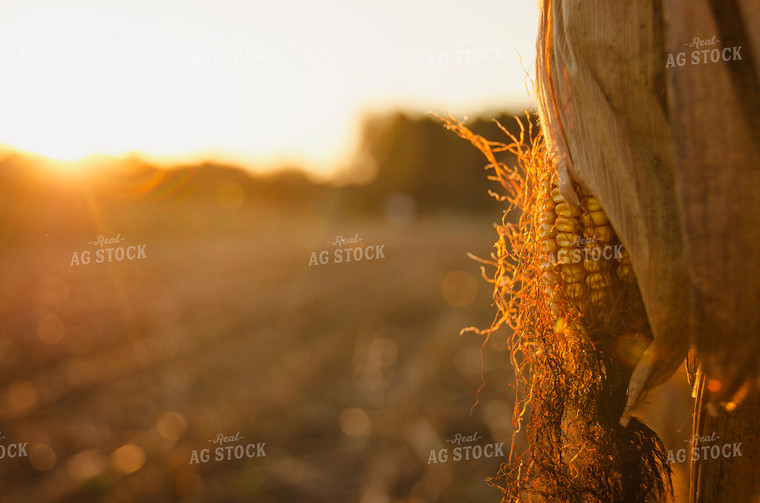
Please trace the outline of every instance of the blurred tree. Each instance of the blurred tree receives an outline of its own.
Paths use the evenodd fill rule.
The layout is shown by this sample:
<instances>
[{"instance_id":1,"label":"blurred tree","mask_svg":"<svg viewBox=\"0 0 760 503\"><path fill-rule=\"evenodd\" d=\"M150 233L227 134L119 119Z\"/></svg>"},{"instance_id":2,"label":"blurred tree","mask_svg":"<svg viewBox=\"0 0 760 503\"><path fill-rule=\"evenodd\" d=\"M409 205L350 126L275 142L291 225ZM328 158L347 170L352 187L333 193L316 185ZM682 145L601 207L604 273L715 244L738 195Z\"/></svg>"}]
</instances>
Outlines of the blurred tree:
<instances>
[{"instance_id":1,"label":"blurred tree","mask_svg":"<svg viewBox=\"0 0 760 503\"><path fill-rule=\"evenodd\" d=\"M383 117L368 117L363 126L359 156L368 156L374 160L377 172L374 180L363 190L358 191L355 195L361 197L362 201L352 201L366 208L382 205L392 194L400 192L410 196L421 211L448 209L460 211L476 211L495 208L496 202L486 194L489 189L496 190L496 185L487 180L483 173L485 167L481 156L465 142L446 131L438 120L430 116L413 118L399 112ZM490 138L507 138L494 121L476 120L469 125L474 132ZM496 118L503 126L515 134L519 134L519 128L512 115L502 114ZM509 154L503 154L500 160L509 163L514 162L514 157Z\"/></svg>"}]
</instances>

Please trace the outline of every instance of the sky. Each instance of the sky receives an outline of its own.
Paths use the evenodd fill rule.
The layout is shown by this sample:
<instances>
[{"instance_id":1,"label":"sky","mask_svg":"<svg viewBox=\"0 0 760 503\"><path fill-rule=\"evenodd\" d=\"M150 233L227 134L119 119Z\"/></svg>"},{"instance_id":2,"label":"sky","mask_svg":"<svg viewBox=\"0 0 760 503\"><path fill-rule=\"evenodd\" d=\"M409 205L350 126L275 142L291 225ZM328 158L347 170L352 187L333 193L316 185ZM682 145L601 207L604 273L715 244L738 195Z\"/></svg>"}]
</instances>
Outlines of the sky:
<instances>
[{"instance_id":1,"label":"sky","mask_svg":"<svg viewBox=\"0 0 760 503\"><path fill-rule=\"evenodd\" d=\"M155 162L172 163L213 159L254 168L293 164L324 175L338 170L356 148L362 119L368 113L382 113L400 109L412 113L446 113L472 117L509 109L522 110L532 105L529 76L533 77L538 12L536 3L516 0L453 2L418 0L330 0L314 1L206 0L3 0L0 9L0 144L69 162L95 154L121 155L133 152Z\"/></svg>"}]
</instances>

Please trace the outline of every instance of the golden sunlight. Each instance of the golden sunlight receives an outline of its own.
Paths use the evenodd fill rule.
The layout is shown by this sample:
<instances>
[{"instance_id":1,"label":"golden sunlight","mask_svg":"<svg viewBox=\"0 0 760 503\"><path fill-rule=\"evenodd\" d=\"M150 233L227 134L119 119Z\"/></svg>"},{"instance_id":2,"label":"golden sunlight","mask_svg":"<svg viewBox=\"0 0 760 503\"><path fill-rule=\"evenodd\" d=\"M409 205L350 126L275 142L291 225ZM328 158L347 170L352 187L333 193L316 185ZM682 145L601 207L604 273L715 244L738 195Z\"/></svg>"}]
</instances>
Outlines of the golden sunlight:
<instances>
[{"instance_id":1,"label":"golden sunlight","mask_svg":"<svg viewBox=\"0 0 760 503\"><path fill-rule=\"evenodd\" d=\"M117 156L132 152L161 164L214 160L260 169L294 164L321 175L336 172L355 147L358 121L367 111L407 107L418 113L449 108L456 114L472 114L494 106L528 101L517 53L527 60L532 59L532 37L526 17L535 17L534 9L525 9L525 16L507 16L510 5L489 6L494 15L485 19L475 14L394 1L384 5L355 5L335 0L319 5L293 0L274 5L229 0L220 6L194 1L156 3L141 0L104 2L77 0L60 4L44 0L7 1L0 4L0 65L4 92L0 97L0 143L60 161L76 161L94 154ZM506 43L502 35L513 30L528 32ZM61 171L77 170L77 164L59 164ZM500 19L515 19L515 27L503 26Z\"/></svg>"}]
</instances>

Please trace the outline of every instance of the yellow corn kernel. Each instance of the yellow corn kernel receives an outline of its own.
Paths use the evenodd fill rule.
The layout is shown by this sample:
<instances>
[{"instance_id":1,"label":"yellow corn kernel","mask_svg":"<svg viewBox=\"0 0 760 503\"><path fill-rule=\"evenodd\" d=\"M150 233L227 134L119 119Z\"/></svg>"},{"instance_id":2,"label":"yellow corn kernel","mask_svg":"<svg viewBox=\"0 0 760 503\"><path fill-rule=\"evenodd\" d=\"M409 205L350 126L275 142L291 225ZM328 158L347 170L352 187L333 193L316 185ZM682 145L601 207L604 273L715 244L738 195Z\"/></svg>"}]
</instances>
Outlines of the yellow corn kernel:
<instances>
[{"instance_id":1,"label":"yellow corn kernel","mask_svg":"<svg viewBox=\"0 0 760 503\"><path fill-rule=\"evenodd\" d=\"M557 254L557 263L563 264L580 263L581 259L581 254L579 248L569 247L561 247Z\"/></svg>"},{"instance_id":2,"label":"yellow corn kernel","mask_svg":"<svg viewBox=\"0 0 760 503\"><path fill-rule=\"evenodd\" d=\"M575 233L578 229L578 225L576 220L568 217L561 216L556 219L556 227L557 231L562 232Z\"/></svg>"},{"instance_id":3,"label":"yellow corn kernel","mask_svg":"<svg viewBox=\"0 0 760 503\"><path fill-rule=\"evenodd\" d=\"M546 224L553 224L556 220L557 219L557 215L553 209L549 208L542 213L542 222Z\"/></svg>"},{"instance_id":4,"label":"yellow corn kernel","mask_svg":"<svg viewBox=\"0 0 760 503\"><path fill-rule=\"evenodd\" d=\"M589 212L593 212L602 210L601 204L599 202L594 196L590 196L584 199L583 203L582 203Z\"/></svg>"},{"instance_id":5,"label":"yellow corn kernel","mask_svg":"<svg viewBox=\"0 0 760 503\"><path fill-rule=\"evenodd\" d=\"M604 274L600 272L595 272L587 275L585 278L586 285L592 290L596 290L605 288L609 286L609 281L608 277Z\"/></svg>"},{"instance_id":6,"label":"yellow corn kernel","mask_svg":"<svg viewBox=\"0 0 760 503\"><path fill-rule=\"evenodd\" d=\"M565 202L556 205L555 210L556 214L561 216L568 217L577 217L580 213L579 208L571 205Z\"/></svg>"},{"instance_id":7,"label":"yellow corn kernel","mask_svg":"<svg viewBox=\"0 0 760 503\"><path fill-rule=\"evenodd\" d=\"M604 225L610 223L605 212L601 211L593 211L595 212L584 213L581 218L584 226L599 226Z\"/></svg>"},{"instance_id":8,"label":"yellow corn kernel","mask_svg":"<svg viewBox=\"0 0 760 503\"><path fill-rule=\"evenodd\" d=\"M541 245L540 249L542 253L555 253L558 251L559 247L555 239L545 239L541 241Z\"/></svg>"},{"instance_id":9,"label":"yellow corn kernel","mask_svg":"<svg viewBox=\"0 0 760 503\"><path fill-rule=\"evenodd\" d=\"M551 197L554 202L558 204L566 202L560 191L558 187L554 186L551 191Z\"/></svg>"},{"instance_id":10,"label":"yellow corn kernel","mask_svg":"<svg viewBox=\"0 0 760 503\"><path fill-rule=\"evenodd\" d=\"M583 232L584 236L588 239L595 239L599 242L608 242L612 241L614 237L614 233L610 225L602 225L600 226L588 227L584 228Z\"/></svg>"},{"instance_id":11,"label":"yellow corn kernel","mask_svg":"<svg viewBox=\"0 0 760 503\"><path fill-rule=\"evenodd\" d=\"M565 293L569 299L577 299L584 295L585 291L586 291L585 287L583 283L577 282L579 283L567 283L565 286Z\"/></svg>"},{"instance_id":12,"label":"yellow corn kernel","mask_svg":"<svg viewBox=\"0 0 760 503\"><path fill-rule=\"evenodd\" d=\"M595 261L599 261L603 260L603 254L604 250L602 244L595 241L589 241L584 244L584 259L590 259Z\"/></svg>"},{"instance_id":13,"label":"yellow corn kernel","mask_svg":"<svg viewBox=\"0 0 760 503\"><path fill-rule=\"evenodd\" d=\"M553 238L557 234L553 224L548 223L544 223L540 228L539 232L539 236L543 239Z\"/></svg>"},{"instance_id":14,"label":"yellow corn kernel","mask_svg":"<svg viewBox=\"0 0 760 503\"><path fill-rule=\"evenodd\" d=\"M606 292L602 289L598 289L594 290L591 290L589 294L589 299L592 305L596 306L606 301L607 297Z\"/></svg>"},{"instance_id":15,"label":"yellow corn kernel","mask_svg":"<svg viewBox=\"0 0 760 503\"><path fill-rule=\"evenodd\" d=\"M585 270L589 272L598 272L602 270L604 263L600 260L586 259L583 264Z\"/></svg>"},{"instance_id":16,"label":"yellow corn kernel","mask_svg":"<svg viewBox=\"0 0 760 503\"><path fill-rule=\"evenodd\" d=\"M562 247L571 247L575 245L579 241L579 237L576 233L560 232L556 234L556 243Z\"/></svg>"},{"instance_id":17,"label":"yellow corn kernel","mask_svg":"<svg viewBox=\"0 0 760 503\"><path fill-rule=\"evenodd\" d=\"M567 283L577 283L582 281L586 274L586 272L582 264L578 263L571 263L564 265L561 269L561 276L563 280Z\"/></svg>"}]
</instances>

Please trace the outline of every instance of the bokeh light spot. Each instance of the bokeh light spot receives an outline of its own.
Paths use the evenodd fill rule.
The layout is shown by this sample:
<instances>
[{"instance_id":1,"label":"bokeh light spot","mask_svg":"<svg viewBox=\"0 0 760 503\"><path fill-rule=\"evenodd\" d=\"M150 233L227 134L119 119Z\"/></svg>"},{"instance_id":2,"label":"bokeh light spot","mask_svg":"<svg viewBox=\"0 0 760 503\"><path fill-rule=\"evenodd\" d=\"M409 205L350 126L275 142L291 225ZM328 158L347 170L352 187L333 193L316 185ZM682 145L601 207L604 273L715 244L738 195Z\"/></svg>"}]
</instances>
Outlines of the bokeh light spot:
<instances>
[{"instance_id":1,"label":"bokeh light spot","mask_svg":"<svg viewBox=\"0 0 760 503\"><path fill-rule=\"evenodd\" d=\"M38 471L47 471L53 468L56 463L56 455L52 448L44 444L37 444L30 449L28 455L30 464Z\"/></svg>"},{"instance_id":2,"label":"bokeh light spot","mask_svg":"<svg viewBox=\"0 0 760 503\"><path fill-rule=\"evenodd\" d=\"M172 441L176 441L183 436L187 428L185 419L179 412L166 412L160 416L156 424L159 434L166 439Z\"/></svg>"},{"instance_id":3,"label":"bokeh light spot","mask_svg":"<svg viewBox=\"0 0 760 503\"><path fill-rule=\"evenodd\" d=\"M53 345L62 341L65 337L66 329L62 320L57 316L50 314L42 316L38 321L37 328L37 334L39 339L47 344Z\"/></svg>"},{"instance_id":4,"label":"bokeh light spot","mask_svg":"<svg viewBox=\"0 0 760 503\"><path fill-rule=\"evenodd\" d=\"M398 346L393 340L383 337L379 337L371 342L368 348L368 360L373 363L379 368L385 368L394 364L397 358L398 352Z\"/></svg>"},{"instance_id":5,"label":"bokeh light spot","mask_svg":"<svg viewBox=\"0 0 760 503\"><path fill-rule=\"evenodd\" d=\"M352 436L364 436L369 433L371 426L371 420L367 412L359 408L347 408L342 411L339 416L339 422L341 430L347 435Z\"/></svg>"},{"instance_id":6,"label":"bokeh light spot","mask_svg":"<svg viewBox=\"0 0 760 503\"><path fill-rule=\"evenodd\" d=\"M105 467L105 462L102 455L95 451L91 450L84 450L71 457L66 464L66 469L70 477L77 481L83 481L98 475L102 472Z\"/></svg>"},{"instance_id":7,"label":"bokeh light spot","mask_svg":"<svg viewBox=\"0 0 760 503\"><path fill-rule=\"evenodd\" d=\"M140 469L145 464L145 456L144 452L140 447L133 444L126 444L116 450L111 455L111 464L115 470L125 475L133 473Z\"/></svg>"},{"instance_id":8,"label":"bokeh light spot","mask_svg":"<svg viewBox=\"0 0 760 503\"><path fill-rule=\"evenodd\" d=\"M36 406L38 402L38 392L35 386L30 382L22 380L18 380L11 384L8 388L5 396L7 405L10 411L15 414L23 414Z\"/></svg>"},{"instance_id":9,"label":"bokeh light spot","mask_svg":"<svg viewBox=\"0 0 760 503\"><path fill-rule=\"evenodd\" d=\"M719 392L722 387L722 385L720 381L715 379L709 379L707 383L707 387L709 391L715 393L715 392Z\"/></svg>"}]
</instances>

